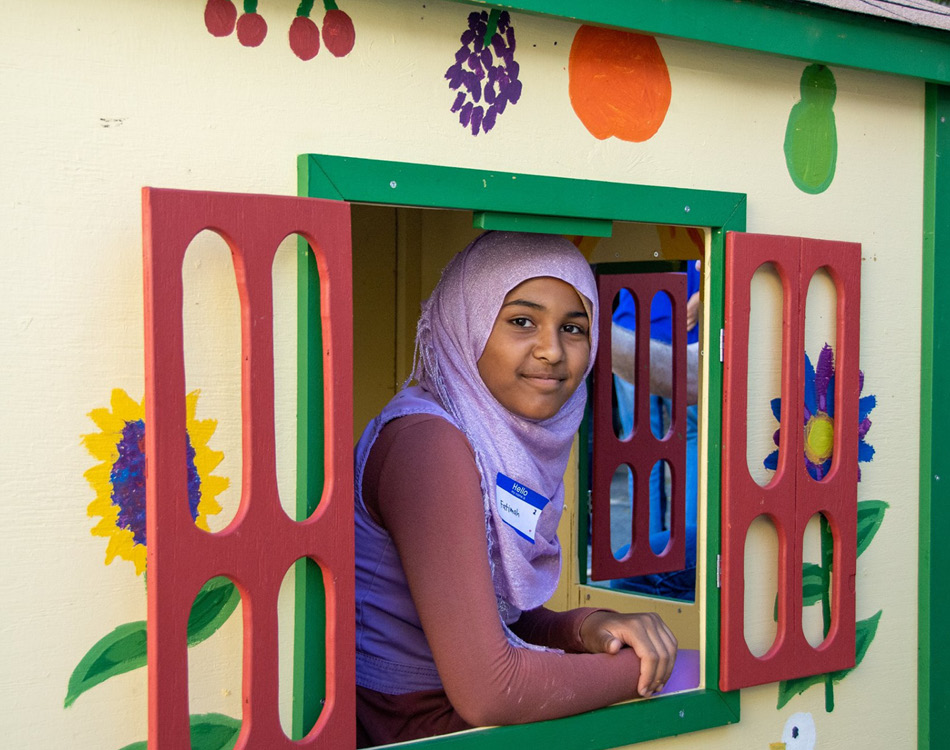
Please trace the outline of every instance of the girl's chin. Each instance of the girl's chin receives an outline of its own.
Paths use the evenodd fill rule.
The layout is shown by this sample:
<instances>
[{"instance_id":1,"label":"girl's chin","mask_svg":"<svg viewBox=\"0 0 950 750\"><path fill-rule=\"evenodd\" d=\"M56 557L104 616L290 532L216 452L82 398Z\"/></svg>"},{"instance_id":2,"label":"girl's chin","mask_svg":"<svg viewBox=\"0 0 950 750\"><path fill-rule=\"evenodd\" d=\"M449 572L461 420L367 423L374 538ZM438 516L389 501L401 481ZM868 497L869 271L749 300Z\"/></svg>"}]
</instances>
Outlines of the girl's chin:
<instances>
[{"instance_id":1,"label":"girl's chin","mask_svg":"<svg viewBox=\"0 0 950 750\"><path fill-rule=\"evenodd\" d=\"M548 398L550 399L534 399L528 403L524 402L506 406L512 413L523 418L534 421L542 421L550 418L556 415L562 406L564 402L559 399Z\"/></svg>"}]
</instances>

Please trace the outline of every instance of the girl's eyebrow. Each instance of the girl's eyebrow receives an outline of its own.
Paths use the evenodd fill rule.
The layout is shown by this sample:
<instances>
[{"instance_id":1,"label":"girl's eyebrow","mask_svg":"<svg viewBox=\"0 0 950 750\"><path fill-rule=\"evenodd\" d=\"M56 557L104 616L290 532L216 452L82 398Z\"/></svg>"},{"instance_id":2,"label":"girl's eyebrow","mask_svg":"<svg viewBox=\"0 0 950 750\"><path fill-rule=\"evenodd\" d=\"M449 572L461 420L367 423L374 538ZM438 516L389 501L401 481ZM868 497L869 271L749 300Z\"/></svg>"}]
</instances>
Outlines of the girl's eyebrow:
<instances>
[{"instance_id":1,"label":"girl's eyebrow","mask_svg":"<svg viewBox=\"0 0 950 750\"><path fill-rule=\"evenodd\" d=\"M542 311L547 309L543 304L529 300L523 299L516 299L504 303L501 308L505 308L511 306L521 306ZM572 318L581 318L588 319L588 314L583 310L568 312L565 317Z\"/></svg>"}]
</instances>

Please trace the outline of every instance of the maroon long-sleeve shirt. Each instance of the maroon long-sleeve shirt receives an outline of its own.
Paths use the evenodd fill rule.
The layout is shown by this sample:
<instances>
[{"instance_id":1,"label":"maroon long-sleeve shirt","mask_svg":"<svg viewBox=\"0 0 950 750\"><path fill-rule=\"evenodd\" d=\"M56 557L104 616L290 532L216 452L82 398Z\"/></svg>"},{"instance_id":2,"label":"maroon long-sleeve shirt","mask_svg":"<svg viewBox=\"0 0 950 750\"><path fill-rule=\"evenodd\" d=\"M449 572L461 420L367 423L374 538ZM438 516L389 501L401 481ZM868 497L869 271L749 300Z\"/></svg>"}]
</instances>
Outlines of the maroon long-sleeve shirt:
<instances>
[{"instance_id":1,"label":"maroon long-sleeve shirt","mask_svg":"<svg viewBox=\"0 0 950 750\"><path fill-rule=\"evenodd\" d=\"M382 430L370 453L363 476L363 500L372 517L390 533L397 550L445 691L422 691L393 696L358 687L358 713L362 744L383 744L454 731L473 726L524 723L567 716L636 697L640 663L632 649L623 649L616 655L584 653L579 628L592 609L555 612L542 607L524 613L511 629L526 641L563 650L563 654L512 647L499 620L489 566L482 493L473 451L463 433L443 419L429 415L412 415L389 422Z\"/></svg>"}]
</instances>

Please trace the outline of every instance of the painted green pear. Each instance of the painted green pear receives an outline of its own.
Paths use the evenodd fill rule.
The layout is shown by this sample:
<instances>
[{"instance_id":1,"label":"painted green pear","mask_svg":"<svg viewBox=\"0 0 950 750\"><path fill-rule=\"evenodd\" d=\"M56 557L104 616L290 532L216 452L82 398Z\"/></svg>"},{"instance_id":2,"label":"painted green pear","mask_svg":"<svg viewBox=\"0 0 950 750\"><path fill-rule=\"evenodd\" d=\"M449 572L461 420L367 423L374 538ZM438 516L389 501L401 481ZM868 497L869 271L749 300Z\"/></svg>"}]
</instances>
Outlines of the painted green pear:
<instances>
[{"instance_id":1,"label":"painted green pear","mask_svg":"<svg viewBox=\"0 0 950 750\"><path fill-rule=\"evenodd\" d=\"M837 139L835 119L833 108L836 96L835 78L830 69L823 65L814 64L807 67L802 74L800 86L801 98L791 109L785 136L784 149L788 171L795 185L804 192L812 194L821 193L829 187L835 175L837 151Z\"/></svg>"}]
</instances>

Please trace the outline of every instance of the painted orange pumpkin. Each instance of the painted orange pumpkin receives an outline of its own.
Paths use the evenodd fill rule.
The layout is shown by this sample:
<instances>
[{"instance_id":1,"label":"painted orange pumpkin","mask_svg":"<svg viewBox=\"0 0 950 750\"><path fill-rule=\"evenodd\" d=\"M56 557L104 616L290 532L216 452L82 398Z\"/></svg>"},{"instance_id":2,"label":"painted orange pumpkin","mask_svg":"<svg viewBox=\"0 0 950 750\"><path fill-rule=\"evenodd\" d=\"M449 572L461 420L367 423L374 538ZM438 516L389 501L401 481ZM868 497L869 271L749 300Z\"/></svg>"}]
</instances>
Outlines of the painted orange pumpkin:
<instances>
[{"instance_id":1,"label":"painted orange pumpkin","mask_svg":"<svg viewBox=\"0 0 950 750\"><path fill-rule=\"evenodd\" d=\"M671 84L668 69L656 40L651 36L598 27L583 25L578 30L574 38L569 57L569 96L575 113L592 135L601 140L613 136L625 141L642 142L652 137L663 123L671 101Z\"/></svg>"}]
</instances>

